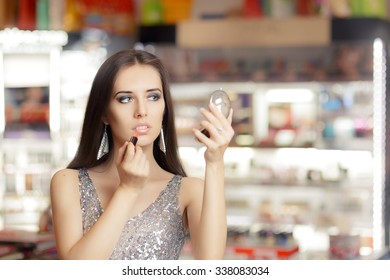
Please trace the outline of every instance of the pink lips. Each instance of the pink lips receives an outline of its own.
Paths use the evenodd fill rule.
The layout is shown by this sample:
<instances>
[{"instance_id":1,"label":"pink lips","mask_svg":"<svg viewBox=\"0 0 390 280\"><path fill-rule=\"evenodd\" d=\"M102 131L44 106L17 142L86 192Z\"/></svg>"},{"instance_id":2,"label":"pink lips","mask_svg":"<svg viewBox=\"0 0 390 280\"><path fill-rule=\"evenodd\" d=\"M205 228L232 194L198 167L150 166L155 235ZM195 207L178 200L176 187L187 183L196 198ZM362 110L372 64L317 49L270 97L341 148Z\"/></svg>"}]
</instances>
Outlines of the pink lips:
<instances>
[{"instance_id":1,"label":"pink lips","mask_svg":"<svg viewBox=\"0 0 390 280\"><path fill-rule=\"evenodd\" d=\"M139 124L132 129L134 132L135 133L139 135L143 135L148 133L149 132L151 128L148 124L144 123L140 123L142 124Z\"/></svg>"}]
</instances>

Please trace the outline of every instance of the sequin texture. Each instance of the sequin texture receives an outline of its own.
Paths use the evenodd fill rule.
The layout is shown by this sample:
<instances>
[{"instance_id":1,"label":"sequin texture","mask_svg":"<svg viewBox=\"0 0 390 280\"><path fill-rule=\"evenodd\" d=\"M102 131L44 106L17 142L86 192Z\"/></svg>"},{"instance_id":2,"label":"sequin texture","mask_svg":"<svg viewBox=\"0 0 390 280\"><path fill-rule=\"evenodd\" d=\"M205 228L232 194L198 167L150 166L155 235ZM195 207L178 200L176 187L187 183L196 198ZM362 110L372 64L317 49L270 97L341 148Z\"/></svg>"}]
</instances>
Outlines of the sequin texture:
<instances>
[{"instance_id":1,"label":"sequin texture","mask_svg":"<svg viewBox=\"0 0 390 280\"><path fill-rule=\"evenodd\" d=\"M186 237L188 233L183 224L182 216L180 212L178 199L181 183L181 176L175 175L168 183L164 190L160 193L157 199L147 208L134 217L130 218L124 227L120 237L110 257L113 260L161 260L178 259ZM96 191L86 169L80 169L79 173L80 195L80 200L82 215L83 230L84 234L93 226L104 211L102 207Z\"/></svg>"}]
</instances>

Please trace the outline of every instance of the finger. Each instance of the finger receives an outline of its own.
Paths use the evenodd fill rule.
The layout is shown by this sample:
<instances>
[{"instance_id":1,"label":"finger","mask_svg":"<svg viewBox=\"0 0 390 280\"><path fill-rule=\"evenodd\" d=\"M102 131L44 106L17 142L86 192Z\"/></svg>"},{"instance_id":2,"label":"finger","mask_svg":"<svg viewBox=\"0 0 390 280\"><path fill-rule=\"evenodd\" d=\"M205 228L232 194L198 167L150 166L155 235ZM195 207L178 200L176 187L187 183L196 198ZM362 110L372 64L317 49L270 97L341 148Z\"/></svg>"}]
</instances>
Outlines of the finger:
<instances>
[{"instance_id":1,"label":"finger","mask_svg":"<svg viewBox=\"0 0 390 280\"><path fill-rule=\"evenodd\" d=\"M195 137L200 142L204 144L207 148L211 148L214 149L218 147L218 146L225 145L226 140L226 136L225 136L223 131L218 131L214 126L210 126L210 128L208 128L209 134L210 132L210 137L205 136L199 129L195 129L195 128L192 130Z\"/></svg>"},{"instance_id":2,"label":"finger","mask_svg":"<svg viewBox=\"0 0 390 280\"><path fill-rule=\"evenodd\" d=\"M201 107L200 112L205 119L206 120L210 123L214 125L219 127L220 126L220 122L216 116L215 117L215 112L211 112L205 109L206 108L202 108ZM222 118L224 118L223 115ZM216 110L218 110L217 108Z\"/></svg>"},{"instance_id":3,"label":"finger","mask_svg":"<svg viewBox=\"0 0 390 280\"><path fill-rule=\"evenodd\" d=\"M232 108L230 109L228 117L226 118L215 105L211 103L210 106L210 111L205 110L204 112L202 109L202 113L204 113L204 117L208 119L214 126L225 129L225 130L231 125L232 121ZM210 113L209 114L209 115L206 114Z\"/></svg>"},{"instance_id":4,"label":"finger","mask_svg":"<svg viewBox=\"0 0 390 280\"><path fill-rule=\"evenodd\" d=\"M207 146L209 146L212 142L212 140L201 132L199 129L194 128L193 127L192 132L197 140Z\"/></svg>"},{"instance_id":5,"label":"finger","mask_svg":"<svg viewBox=\"0 0 390 280\"><path fill-rule=\"evenodd\" d=\"M134 160L140 160L143 156L144 155L143 150L140 146L135 146L134 149Z\"/></svg>"},{"instance_id":6,"label":"finger","mask_svg":"<svg viewBox=\"0 0 390 280\"><path fill-rule=\"evenodd\" d=\"M207 130L211 137L215 139L215 140L219 140L217 139L220 138L221 134L223 133L224 129L221 125L216 125L212 124L209 122L205 120L204 120L202 121L201 122L201 127L205 128Z\"/></svg>"},{"instance_id":7,"label":"finger","mask_svg":"<svg viewBox=\"0 0 390 280\"><path fill-rule=\"evenodd\" d=\"M127 140L119 149L118 152L118 156L116 164L118 165L119 164L123 161L124 157L125 154L127 149L128 144Z\"/></svg>"},{"instance_id":8,"label":"finger","mask_svg":"<svg viewBox=\"0 0 390 280\"><path fill-rule=\"evenodd\" d=\"M221 121L227 118L225 116L221 111L215 104L211 103L209 105L210 112L211 111L217 119Z\"/></svg>"},{"instance_id":9,"label":"finger","mask_svg":"<svg viewBox=\"0 0 390 280\"><path fill-rule=\"evenodd\" d=\"M230 125L232 124L233 116L233 110L234 109L230 108L230 111L227 119Z\"/></svg>"},{"instance_id":10,"label":"finger","mask_svg":"<svg viewBox=\"0 0 390 280\"><path fill-rule=\"evenodd\" d=\"M214 113L216 118L217 118L219 123L213 123L218 127L223 127L225 130L232 124L233 114L233 110L234 109L230 108L229 113L227 117L224 116L220 111L214 104L210 104L210 110ZM218 124L222 124L219 126L218 125Z\"/></svg>"},{"instance_id":11,"label":"finger","mask_svg":"<svg viewBox=\"0 0 390 280\"><path fill-rule=\"evenodd\" d=\"M133 144L133 143L126 141L127 145L127 148L124 154L122 162L123 161L128 161L134 158L135 152L135 148Z\"/></svg>"}]
</instances>

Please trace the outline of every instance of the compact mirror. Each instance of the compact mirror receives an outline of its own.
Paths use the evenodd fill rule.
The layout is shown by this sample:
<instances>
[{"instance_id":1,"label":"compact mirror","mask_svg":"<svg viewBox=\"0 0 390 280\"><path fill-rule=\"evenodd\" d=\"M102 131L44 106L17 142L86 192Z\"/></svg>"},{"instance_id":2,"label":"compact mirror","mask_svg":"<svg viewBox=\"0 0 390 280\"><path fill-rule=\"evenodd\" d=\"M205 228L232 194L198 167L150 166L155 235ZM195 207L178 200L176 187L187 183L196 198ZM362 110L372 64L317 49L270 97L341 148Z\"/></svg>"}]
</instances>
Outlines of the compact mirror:
<instances>
[{"instance_id":1,"label":"compact mirror","mask_svg":"<svg viewBox=\"0 0 390 280\"><path fill-rule=\"evenodd\" d=\"M227 119L228 116L230 111L231 105L231 103L229 97L226 92L221 89L215 91L211 94L209 103L213 103L223 114Z\"/></svg>"},{"instance_id":2,"label":"compact mirror","mask_svg":"<svg viewBox=\"0 0 390 280\"><path fill-rule=\"evenodd\" d=\"M213 103L222 113L226 118L227 116L228 118L231 107L231 102L228 95L224 90L220 89L213 91L210 97L209 103ZM210 137L209 132L205 129L204 128L201 132L208 137Z\"/></svg>"}]
</instances>

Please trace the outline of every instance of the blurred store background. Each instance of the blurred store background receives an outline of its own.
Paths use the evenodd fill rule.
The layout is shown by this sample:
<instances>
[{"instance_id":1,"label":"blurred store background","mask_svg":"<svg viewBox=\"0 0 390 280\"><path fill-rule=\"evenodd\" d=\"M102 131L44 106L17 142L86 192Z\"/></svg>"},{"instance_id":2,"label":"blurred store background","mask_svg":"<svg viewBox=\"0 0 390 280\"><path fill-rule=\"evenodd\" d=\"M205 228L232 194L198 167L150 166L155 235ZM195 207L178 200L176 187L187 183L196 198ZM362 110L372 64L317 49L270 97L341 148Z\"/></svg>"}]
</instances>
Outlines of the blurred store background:
<instances>
[{"instance_id":1,"label":"blurred store background","mask_svg":"<svg viewBox=\"0 0 390 280\"><path fill-rule=\"evenodd\" d=\"M169 69L176 109L181 156L190 176L203 176L202 148L191 136L191 128L199 125L198 107L206 105L210 92L222 87L233 100L235 136L226 155L226 195L228 210L228 243L225 259L385 259L390 241L390 159L388 149L389 102L386 98L389 79L386 69L389 60L390 0L166 0L0 0L0 258L55 259L56 254L51 232L49 186L52 173L66 166L76 151L85 107L93 77L105 58L116 51L127 48L141 48L159 55ZM191 258L191 244L186 243L181 258Z\"/></svg>"}]
</instances>

